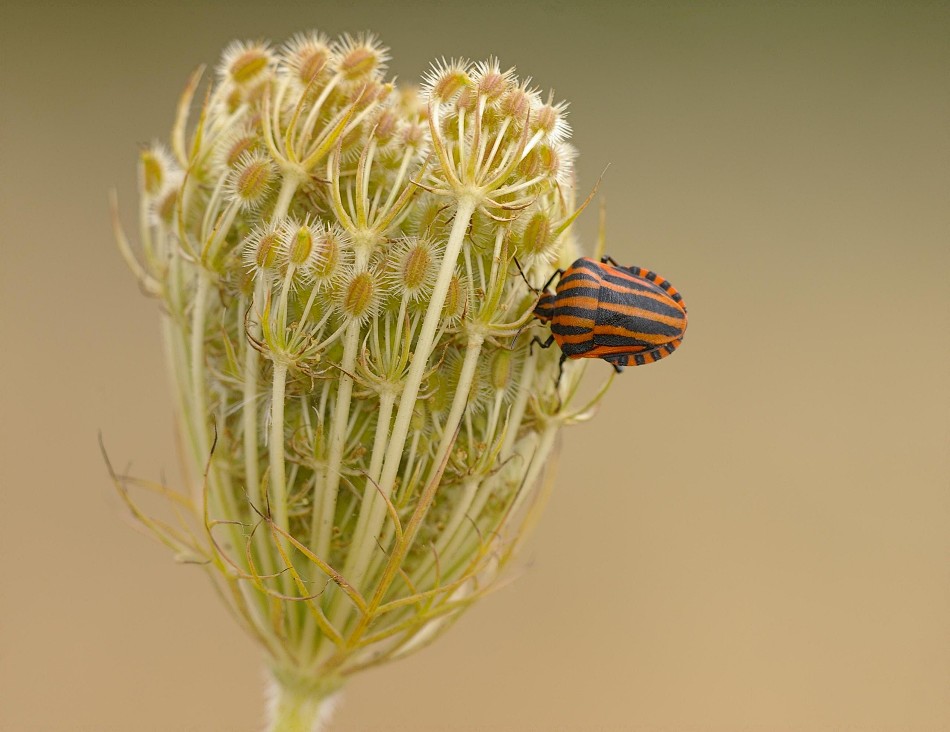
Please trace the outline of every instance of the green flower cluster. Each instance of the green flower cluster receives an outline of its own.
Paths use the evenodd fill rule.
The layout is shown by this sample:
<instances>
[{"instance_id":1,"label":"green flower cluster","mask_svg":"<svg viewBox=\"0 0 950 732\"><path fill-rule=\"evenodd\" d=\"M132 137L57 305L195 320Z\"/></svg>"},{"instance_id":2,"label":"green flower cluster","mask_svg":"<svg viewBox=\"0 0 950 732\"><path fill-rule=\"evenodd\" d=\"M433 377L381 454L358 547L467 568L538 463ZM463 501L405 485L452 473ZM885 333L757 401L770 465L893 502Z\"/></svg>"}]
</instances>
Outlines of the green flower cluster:
<instances>
[{"instance_id":1,"label":"green flower cluster","mask_svg":"<svg viewBox=\"0 0 950 732\"><path fill-rule=\"evenodd\" d=\"M354 671L399 657L424 644L488 589L532 522L559 426L584 416L588 408L570 409L580 370L568 368L558 383L558 353L529 348L537 287L577 256L570 228L577 214L564 104L554 104L496 62L442 61L417 86L398 87L384 78L388 53L372 35L329 39L306 33L277 49L262 43L234 43L226 50L195 122L189 122L200 73L192 78L180 103L169 151L157 144L143 150L140 162L142 259L135 257L117 223L120 248L145 290L161 300L166 351L193 489L188 495L117 475L117 483L136 514L184 559L205 564L237 617L266 650L277 689L273 729L310 729L321 698L330 694ZM145 515L128 489L133 484L160 491L195 520L190 531Z\"/></svg>"}]
</instances>

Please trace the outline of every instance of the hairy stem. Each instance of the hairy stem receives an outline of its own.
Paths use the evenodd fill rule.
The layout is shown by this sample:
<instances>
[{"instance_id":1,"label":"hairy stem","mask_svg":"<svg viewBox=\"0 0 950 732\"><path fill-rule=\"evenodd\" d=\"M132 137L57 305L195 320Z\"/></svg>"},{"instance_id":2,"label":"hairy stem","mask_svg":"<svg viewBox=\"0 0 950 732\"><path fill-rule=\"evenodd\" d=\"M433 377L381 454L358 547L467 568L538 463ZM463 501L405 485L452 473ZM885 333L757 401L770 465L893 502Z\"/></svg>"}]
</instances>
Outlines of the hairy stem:
<instances>
[{"instance_id":1,"label":"hairy stem","mask_svg":"<svg viewBox=\"0 0 950 732\"><path fill-rule=\"evenodd\" d=\"M275 670L269 680L269 696L267 732L320 732L324 730L337 700L341 682L338 678L320 679L298 678L296 675Z\"/></svg>"}]
</instances>

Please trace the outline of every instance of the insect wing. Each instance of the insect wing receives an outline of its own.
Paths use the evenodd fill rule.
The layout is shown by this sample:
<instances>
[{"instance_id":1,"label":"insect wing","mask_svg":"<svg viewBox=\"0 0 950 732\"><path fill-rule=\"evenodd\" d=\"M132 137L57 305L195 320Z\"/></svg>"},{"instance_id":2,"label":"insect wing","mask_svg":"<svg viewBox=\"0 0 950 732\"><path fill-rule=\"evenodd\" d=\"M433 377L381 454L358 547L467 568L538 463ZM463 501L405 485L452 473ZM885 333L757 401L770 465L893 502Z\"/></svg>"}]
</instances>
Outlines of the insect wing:
<instances>
[{"instance_id":1,"label":"insect wing","mask_svg":"<svg viewBox=\"0 0 950 732\"><path fill-rule=\"evenodd\" d=\"M686 313L680 295L664 280L653 273L637 268L625 269L602 264L603 270L601 277L597 320L593 336L595 347L586 355L603 357L626 355L635 357L627 360L630 365L653 362L672 352L680 344L686 325Z\"/></svg>"}]
</instances>

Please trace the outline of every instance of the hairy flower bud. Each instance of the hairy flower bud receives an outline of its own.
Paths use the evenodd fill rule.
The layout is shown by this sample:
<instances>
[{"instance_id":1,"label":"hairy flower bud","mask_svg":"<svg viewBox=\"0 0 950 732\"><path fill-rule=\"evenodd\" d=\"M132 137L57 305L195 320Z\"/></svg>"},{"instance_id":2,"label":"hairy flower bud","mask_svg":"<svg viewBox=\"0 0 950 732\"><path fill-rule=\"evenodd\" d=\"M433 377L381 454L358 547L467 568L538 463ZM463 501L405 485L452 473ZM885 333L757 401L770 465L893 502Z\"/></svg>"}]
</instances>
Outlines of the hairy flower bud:
<instances>
[{"instance_id":1,"label":"hairy flower bud","mask_svg":"<svg viewBox=\"0 0 950 732\"><path fill-rule=\"evenodd\" d=\"M533 132L540 133L544 139L552 143L558 143L563 141L570 135L570 127L564 118L564 115L567 105L563 103L555 105L550 102L537 108L531 120L531 128Z\"/></svg>"},{"instance_id":2,"label":"hairy flower bud","mask_svg":"<svg viewBox=\"0 0 950 732\"><path fill-rule=\"evenodd\" d=\"M340 289L338 306L344 318L363 321L375 314L383 294L383 289L378 275L370 270L364 270L353 274L343 282Z\"/></svg>"},{"instance_id":3,"label":"hairy flower bud","mask_svg":"<svg viewBox=\"0 0 950 732\"><path fill-rule=\"evenodd\" d=\"M229 178L229 191L241 208L248 209L259 206L267 196L276 181L277 175L275 167L271 161L262 154L252 153L243 153Z\"/></svg>"},{"instance_id":4,"label":"hairy flower bud","mask_svg":"<svg viewBox=\"0 0 950 732\"><path fill-rule=\"evenodd\" d=\"M345 80L350 82L365 80L376 77L384 71L389 57L387 48L381 45L374 34L361 34L356 36L345 35L337 45L338 67Z\"/></svg>"},{"instance_id":5,"label":"hairy flower bud","mask_svg":"<svg viewBox=\"0 0 950 732\"><path fill-rule=\"evenodd\" d=\"M315 226L306 221L302 223L292 221L285 224L285 235L284 244L286 248L288 264L297 267L312 267L319 256L322 232Z\"/></svg>"},{"instance_id":6,"label":"hairy flower bud","mask_svg":"<svg viewBox=\"0 0 950 732\"><path fill-rule=\"evenodd\" d=\"M313 32L297 34L286 44L281 54L282 62L286 68L291 79L301 87L306 88L320 78L328 76L331 69L331 64L335 63L335 55L326 36L322 34Z\"/></svg>"},{"instance_id":7,"label":"hairy flower bud","mask_svg":"<svg viewBox=\"0 0 950 732\"><path fill-rule=\"evenodd\" d=\"M256 43L248 43L237 41L230 44L223 54L219 69L220 75L238 86L247 86L260 81L267 72L274 60L273 54L266 44Z\"/></svg>"},{"instance_id":8,"label":"hairy flower bud","mask_svg":"<svg viewBox=\"0 0 950 732\"><path fill-rule=\"evenodd\" d=\"M243 260L246 267L258 275L268 275L274 272L278 264L285 234L279 224L257 225L246 238L243 245Z\"/></svg>"},{"instance_id":9,"label":"hairy flower bud","mask_svg":"<svg viewBox=\"0 0 950 732\"><path fill-rule=\"evenodd\" d=\"M536 258L546 258L550 255L555 244L554 225L547 211L537 211L526 222L520 236L519 248L525 257Z\"/></svg>"},{"instance_id":10,"label":"hairy flower bud","mask_svg":"<svg viewBox=\"0 0 950 732\"><path fill-rule=\"evenodd\" d=\"M239 128L226 135L218 146L215 153L215 163L218 168L231 170L236 169L246 155L252 155L257 149L259 145L259 138L250 130L243 128Z\"/></svg>"},{"instance_id":11,"label":"hairy flower bud","mask_svg":"<svg viewBox=\"0 0 950 732\"><path fill-rule=\"evenodd\" d=\"M167 183L170 175L172 164L170 157L161 146L155 145L143 150L140 155L140 162L142 174L142 184L144 193L148 196L154 197L159 195Z\"/></svg>"},{"instance_id":12,"label":"hairy flower bud","mask_svg":"<svg viewBox=\"0 0 950 732\"><path fill-rule=\"evenodd\" d=\"M437 247L430 241L424 238L407 238L402 240L394 247L391 257L390 271L388 278L392 289L397 293L401 292L411 299L417 300L428 295L438 273L439 255Z\"/></svg>"},{"instance_id":13,"label":"hairy flower bud","mask_svg":"<svg viewBox=\"0 0 950 732\"><path fill-rule=\"evenodd\" d=\"M454 59L447 61L443 59L436 63L424 77L423 90L425 97L437 103L447 102L472 83L468 72L470 63L461 59Z\"/></svg>"},{"instance_id":14,"label":"hairy flower bud","mask_svg":"<svg viewBox=\"0 0 950 732\"><path fill-rule=\"evenodd\" d=\"M466 287L461 277L457 274L452 276L449 282L447 293L442 309L442 318L448 321L454 321L462 317L466 310L468 302L468 295Z\"/></svg>"}]
</instances>

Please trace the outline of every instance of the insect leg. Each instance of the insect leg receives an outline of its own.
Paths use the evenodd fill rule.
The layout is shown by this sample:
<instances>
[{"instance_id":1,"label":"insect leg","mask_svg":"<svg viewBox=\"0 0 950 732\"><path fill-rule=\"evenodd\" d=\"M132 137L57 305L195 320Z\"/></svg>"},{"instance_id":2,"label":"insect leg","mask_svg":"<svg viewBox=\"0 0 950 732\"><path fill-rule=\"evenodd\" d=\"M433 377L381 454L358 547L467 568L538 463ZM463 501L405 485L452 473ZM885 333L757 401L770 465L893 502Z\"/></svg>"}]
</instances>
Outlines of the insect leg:
<instances>
[{"instance_id":1,"label":"insect leg","mask_svg":"<svg viewBox=\"0 0 950 732\"><path fill-rule=\"evenodd\" d=\"M545 291L547 290L556 278L558 278L564 274L564 269L557 269L543 286L541 289Z\"/></svg>"},{"instance_id":2,"label":"insect leg","mask_svg":"<svg viewBox=\"0 0 950 732\"><path fill-rule=\"evenodd\" d=\"M529 346L529 353L533 352L533 346L536 342L542 349L547 349L553 344L555 339L553 333L546 341L542 341L540 337L536 336L531 339Z\"/></svg>"},{"instance_id":3,"label":"insect leg","mask_svg":"<svg viewBox=\"0 0 950 732\"><path fill-rule=\"evenodd\" d=\"M563 368L564 364L567 359L567 355L562 353L562 355L559 361L558 370L558 374L555 383L555 391L558 396L558 411L561 407L561 400L559 388L561 380L563 376Z\"/></svg>"},{"instance_id":4,"label":"insect leg","mask_svg":"<svg viewBox=\"0 0 950 732\"><path fill-rule=\"evenodd\" d=\"M610 264L617 267L621 267L612 257L608 255L601 256L601 263Z\"/></svg>"},{"instance_id":5,"label":"insect leg","mask_svg":"<svg viewBox=\"0 0 950 732\"><path fill-rule=\"evenodd\" d=\"M528 280L516 256L513 260L519 272L526 284L529 290L537 294L541 291L532 286Z\"/></svg>"}]
</instances>

